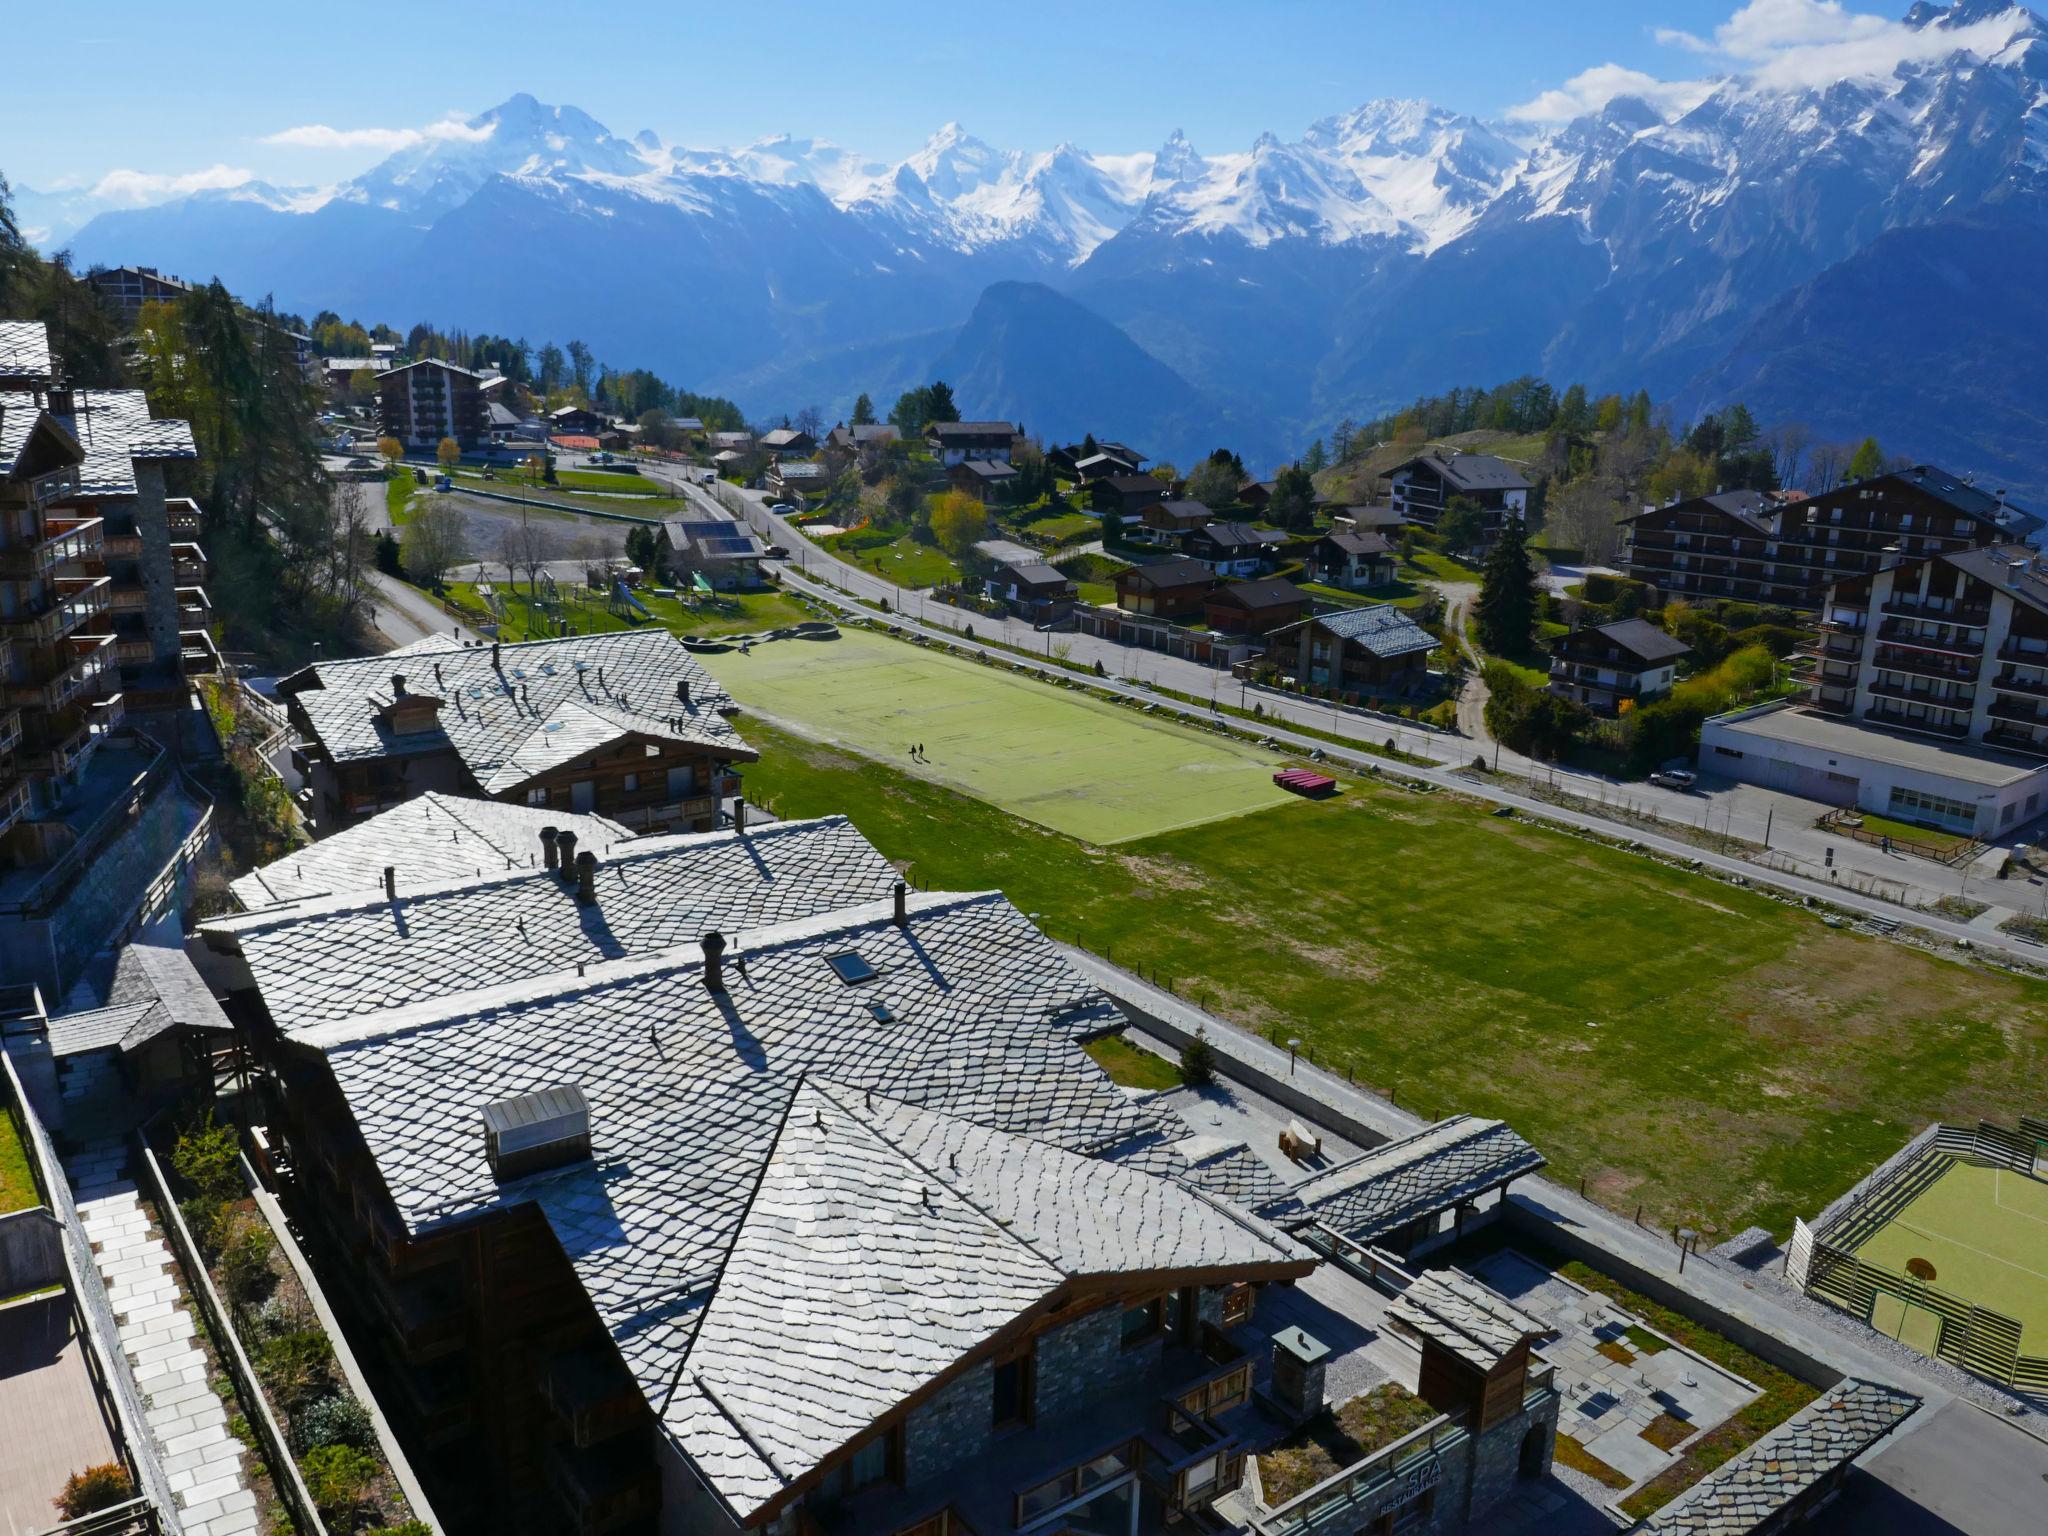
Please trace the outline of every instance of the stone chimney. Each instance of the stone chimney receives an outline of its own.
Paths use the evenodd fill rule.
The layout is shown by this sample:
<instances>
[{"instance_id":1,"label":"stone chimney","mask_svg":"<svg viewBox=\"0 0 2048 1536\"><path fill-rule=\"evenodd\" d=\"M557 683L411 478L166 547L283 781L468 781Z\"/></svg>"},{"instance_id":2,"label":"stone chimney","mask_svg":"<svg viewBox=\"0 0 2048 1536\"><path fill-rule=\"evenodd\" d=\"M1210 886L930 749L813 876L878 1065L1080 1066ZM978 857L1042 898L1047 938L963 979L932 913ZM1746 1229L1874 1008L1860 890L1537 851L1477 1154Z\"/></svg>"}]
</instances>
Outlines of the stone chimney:
<instances>
[{"instance_id":1,"label":"stone chimney","mask_svg":"<svg viewBox=\"0 0 2048 1536\"><path fill-rule=\"evenodd\" d=\"M747 823L747 806L743 797L735 797L733 818L735 829L737 833L744 835Z\"/></svg>"},{"instance_id":2,"label":"stone chimney","mask_svg":"<svg viewBox=\"0 0 2048 1536\"><path fill-rule=\"evenodd\" d=\"M1272 1396L1295 1422L1300 1422L1320 1412L1325 1404L1325 1376L1330 1348L1296 1326L1284 1329L1273 1336Z\"/></svg>"},{"instance_id":3,"label":"stone chimney","mask_svg":"<svg viewBox=\"0 0 2048 1536\"><path fill-rule=\"evenodd\" d=\"M597 866L597 856L587 849L576 855L575 873L577 882L576 899L580 904L590 905L596 902L595 878Z\"/></svg>"},{"instance_id":4,"label":"stone chimney","mask_svg":"<svg viewBox=\"0 0 2048 1536\"><path fill-rule=\"evenodd\" d=\"M556 843L561 875L565 882L574 878L574 871L577 837L573 831L563 829L557 833Z\"/></svg>"},{"instance_id":5,"label":"stone chimney","mask_svg":"<svg viewBox=\"0 0 2048 1536\"><path fill-rule=\"evenodd\" d=\"M893 909L892 921L899 929L906 928L908 923L907 902L907 885L903 880L897 880L892 887Z\"/></svg>"},{"instance_id":6,"label":"stone chimney","mask_svg":"<svg viewBox=\"0 0 2048 1536\"><path fill-rule=\"evenodd\" d=\"M720 932L713 930L706 933L701 940L704 957L704 984L707 990L722 993L725 989L722 967L722 957L727 943Z\"/></svg>"},{"instance_id":7,"label":"stone chimney","mask_svg":"<svg viewBox=\"0 0 2048 1536\"><path fill-rule=\"evenodd\" d=\"M383 872L383 881L387 900L395 900L395 865L386 865Z\"/></svg>"},{"instance_id":8,"label":"stone chimney","mask_svg":"<svg viewBox=\"0 0 2048 1536\"><path fill-rule=\"evenodd\" d=\"M390 676L394 698L403 698L406 693L406 682L403 673L395 673Z\"/></svg>"},{"instance_id":9,"label":"stone chimney","mask_svg":"<svg viewBox=\"0 0 2048 1536\"><path fill-rule=\"evenodd\" d=\"M677 684L677 695L679 702L687 708L691 703L691 688L688 679L682 679Z\"/></svg>"},{"instance_id":10,"label":"stone chimney","mask_svg":"<svg viewBox=\"0 0 2048 1536\"><path fill-rule=\"evenodd\" d=\"M548 872L554 872L559 868L558 837L558 829L552 826L546 826L541 829L540 838L543 847L544 867Z\"/></svg>"}]
</instances>

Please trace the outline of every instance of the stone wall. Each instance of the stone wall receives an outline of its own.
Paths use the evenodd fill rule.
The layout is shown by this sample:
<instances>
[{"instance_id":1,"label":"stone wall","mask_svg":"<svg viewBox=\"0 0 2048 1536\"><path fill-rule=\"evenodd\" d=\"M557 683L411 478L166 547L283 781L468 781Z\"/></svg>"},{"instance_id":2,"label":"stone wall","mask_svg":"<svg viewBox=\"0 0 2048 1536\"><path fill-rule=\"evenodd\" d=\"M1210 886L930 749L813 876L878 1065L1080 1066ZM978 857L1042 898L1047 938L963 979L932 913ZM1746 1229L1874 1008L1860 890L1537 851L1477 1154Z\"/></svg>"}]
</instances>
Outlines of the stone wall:
<instances>
[{"instance_id":1,"label":"stone wall","mask_svg":"<svg viewBox=\"0 0 2048 1536\"><path fill-rule=\"evenodd\" d=\"M928 1400L909 1416L905 1427L904 1458L906 1483L913 1485L983 1455L992 1439L993 1365L983 1360Z\"/></svg>"},{"instance_id":2,"label":"stone wall","mask_svg":"<svg viewBox=\"0 0 2048 1536\"><path fill-rule=\"evenodd\" d=\"M1126 1351L1121 1344L1122 1308L1113 1304L1087 1314L1041 1337L1038 1344L1037 1418L1042 1422L1054 1420L1124 1388L1158 1367L1164 1336L1157 1336Z\"/></svg>"},{"instance_id":3,"label":"stone wall","mask_svg":"<svg viewBox=\"0 0 2048 1536\"><path fill-rule=\"evenodd\" d=\"M179 618L171 553L164 475L160 464L140 460L133 462L138 491L132 509L140 546L139 571L145 597L145 621L154 661L160 664L175 663L180 655Z\"/></svg>"}]
</instances>

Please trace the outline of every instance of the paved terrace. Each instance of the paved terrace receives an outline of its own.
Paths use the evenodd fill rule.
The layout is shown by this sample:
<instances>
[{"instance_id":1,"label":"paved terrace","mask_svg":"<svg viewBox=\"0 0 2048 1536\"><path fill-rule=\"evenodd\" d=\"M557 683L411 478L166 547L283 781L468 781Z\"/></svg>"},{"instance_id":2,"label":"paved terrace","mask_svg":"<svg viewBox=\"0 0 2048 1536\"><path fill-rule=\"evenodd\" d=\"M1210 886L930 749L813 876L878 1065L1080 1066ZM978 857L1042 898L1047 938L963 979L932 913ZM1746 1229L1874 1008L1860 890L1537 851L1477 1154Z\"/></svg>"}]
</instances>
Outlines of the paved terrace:
<instances>
[{"instance_id":1,"label":"paved terrace","mask_svg":"<svg viewBox=\"0 0 2048 1536\"><path fill-rule=\"evenodd\" d=\"M52 1502L72 1473L116 1459L112 1428L100 1400L67 1294L60 1294L0 1307L0 1425L7 1428L0 1436L0 1528L9 1534L42 1528L57 1522Z\"/></svg>"}]
</instances>

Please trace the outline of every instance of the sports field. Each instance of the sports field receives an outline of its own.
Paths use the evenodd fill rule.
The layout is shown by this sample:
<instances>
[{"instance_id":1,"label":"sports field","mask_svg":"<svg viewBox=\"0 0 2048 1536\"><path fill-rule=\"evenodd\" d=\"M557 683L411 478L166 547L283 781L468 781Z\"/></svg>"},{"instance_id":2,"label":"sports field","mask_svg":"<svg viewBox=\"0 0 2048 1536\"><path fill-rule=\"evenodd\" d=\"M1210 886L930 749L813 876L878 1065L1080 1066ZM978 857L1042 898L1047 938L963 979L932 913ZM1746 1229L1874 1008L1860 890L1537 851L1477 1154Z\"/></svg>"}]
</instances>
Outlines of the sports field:
<instances>
[{"instance_id":1,"label":"sports field","mask_svg":"<svg viewBox=\"0 0 2048 1536\"><path fill-rule=\"evenodd\" d=\"M1908 1274L1908 1261L1921 1258L1934 1266L1933 1287L2006 1315L2022 1323L2021 1352L2048 1355L2048 1183L2013 1171L1957 1162L1857 1249L1857 1257L1897 1274ZM1918 1348L1932 1350L1932 1319L1894 1300L1872 1317L1873 1323ZM1915 1338L1916 1327L1930 1336Z\"/></svg>"},{"instance_id":2,"label":"sports field","mask_svg":"<svg viewBox=\"0 0 2048 1536\"><path fill-rule=\"evenodd\" d=\"M832 642L780 641L701 659L740 704L800 735L853 750L1094 845L1112 844L1242 814L1290 799L1269 777L1281 759L1258 749L1037 682L998 666L975 663L851 628ZM912 745L924 747L922 760L909 756Z\"/></svg>"}]
</instances>

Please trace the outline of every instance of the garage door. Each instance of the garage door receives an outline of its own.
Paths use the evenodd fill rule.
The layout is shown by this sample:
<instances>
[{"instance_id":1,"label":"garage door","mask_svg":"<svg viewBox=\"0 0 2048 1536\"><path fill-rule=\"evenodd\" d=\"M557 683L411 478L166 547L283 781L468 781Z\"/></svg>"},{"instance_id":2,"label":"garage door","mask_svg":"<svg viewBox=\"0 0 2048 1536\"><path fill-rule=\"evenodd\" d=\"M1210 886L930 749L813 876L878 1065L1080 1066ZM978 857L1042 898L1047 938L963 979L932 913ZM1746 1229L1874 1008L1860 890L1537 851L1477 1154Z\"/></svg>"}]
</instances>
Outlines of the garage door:
<instances>
[{"instance_id":1,"label":"garage door","mask_svg":"<svg viewBox=\"0 0 2048 1536\"><path fill-rule=\"evenodd\" d=\"M1860 781L1854 776L1782 761L1775 761L1770 764L1767 786L1789 794L1838 806L1852 806L1857 802Z\"/></svg>"}]
</instances>

